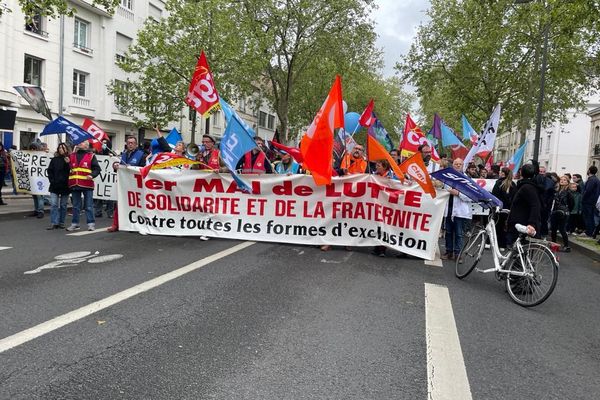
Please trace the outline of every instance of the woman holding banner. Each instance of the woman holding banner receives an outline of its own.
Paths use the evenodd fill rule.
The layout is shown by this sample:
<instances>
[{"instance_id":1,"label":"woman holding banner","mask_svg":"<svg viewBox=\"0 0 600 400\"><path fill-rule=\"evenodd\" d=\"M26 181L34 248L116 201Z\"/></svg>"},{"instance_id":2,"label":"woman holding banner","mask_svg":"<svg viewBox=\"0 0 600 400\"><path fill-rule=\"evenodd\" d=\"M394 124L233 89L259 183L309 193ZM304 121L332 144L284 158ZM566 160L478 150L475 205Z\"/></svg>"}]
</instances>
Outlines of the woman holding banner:
<instances>
[{"instance_id":1,"label":"woman holding banner","mask_svg":"<svg viewBox=\"0 0 600 400\"><path fill-rule=\"evenodd\" d=\"M51 224L46 230L65 229L65 220L70 190L69 191L68 181L70 169L69 161L70 152L66 143L60 143L54 156L51 160L47 169L47 173L50 184L49 188L51 208L50 214Z\"/></svg>"}]
</instances>

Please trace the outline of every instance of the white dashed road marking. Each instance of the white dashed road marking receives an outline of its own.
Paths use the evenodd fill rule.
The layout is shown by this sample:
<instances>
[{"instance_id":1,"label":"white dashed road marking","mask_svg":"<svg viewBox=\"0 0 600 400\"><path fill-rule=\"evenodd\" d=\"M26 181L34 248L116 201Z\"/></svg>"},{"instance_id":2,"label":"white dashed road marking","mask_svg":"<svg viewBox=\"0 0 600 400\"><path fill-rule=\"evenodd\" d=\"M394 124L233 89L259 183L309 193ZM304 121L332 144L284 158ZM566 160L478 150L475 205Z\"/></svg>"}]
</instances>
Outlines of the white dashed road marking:
<instances>
[{"instance_id":1,"label":"white dashed road marking","mask_svg":"<svg viewBox=\"0 0 600 400\"><path fill-rule=\"evenodd\" d=\"M247 241L217 253L194 262L188 265L127 289L123 291L70 312L0 340L0 353L8 350L76 321L144 292L196 270L220 259L235 253L255 244L256 243Z\"/></svg>"},{"instance_id":2,"label":"white dashed road marking","mask_svg":"<svg viewBox=\"0 0 600 400\"><path fill-rule=\"evenodd\" d=\"M428 400L453 400L457 399L466 400L471 400L472 396L456 326L448 289L444 286L425 283L426 340L427 348Z\"/></svg>"},{"instance_id":3,"label":"white dashed road marking","mask_svg":"<svg viewBox=\"0 0 600 400\"><path fill-rule=\"evenodd\" d=\"M6 247L0 246L0 251L5 250L11 249L13 247Z\"/></svg>"}]
</instances>

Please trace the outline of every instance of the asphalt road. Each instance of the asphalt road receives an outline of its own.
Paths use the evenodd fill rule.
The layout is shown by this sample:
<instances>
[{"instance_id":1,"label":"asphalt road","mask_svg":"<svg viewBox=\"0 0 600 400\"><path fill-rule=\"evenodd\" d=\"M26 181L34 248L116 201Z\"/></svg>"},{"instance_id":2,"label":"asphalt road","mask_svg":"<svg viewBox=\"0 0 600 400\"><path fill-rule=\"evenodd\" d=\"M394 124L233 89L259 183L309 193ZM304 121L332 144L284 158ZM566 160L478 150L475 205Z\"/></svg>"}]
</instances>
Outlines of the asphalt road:
<instances>
[{"instance_id":1,"label":"asphalt road","mask_svg":"<svg viewBox=\"0 0 600 400\"><path fill-rule=\"evenodd\" d=\"M492 275L473 274L461 282L454 277L453 264L441 267L425 265L422 260L373 257L367 249L321 251L317 248L279 243L251 243L217 259L205 259L242 243L238 241L149 236L123 232L68 236L66 231L45 231L46 221L21 217L0 221L0 339L23 337L23 331L189 265L194 270L29 340L0 352L0 399L427 399L432 390L430 375L442 374L444 361L429 355L431 342L452 353L452 341L444 342L445 335L429 335L426 319L435 312L426 305L426 287L447 288L452 310L443 314L454 322L464 365L453 365L459 382L461 366L465 370L472 399L598 399L600 395L600 265L579 253L562 254L558 287L547 302L530 310L514 304ZM97 226L107 226L110 221L100 219ZM444 398L468 398L449 393ZM119 259L98 256L121 255Z\"/></svg>"}]
</instances>

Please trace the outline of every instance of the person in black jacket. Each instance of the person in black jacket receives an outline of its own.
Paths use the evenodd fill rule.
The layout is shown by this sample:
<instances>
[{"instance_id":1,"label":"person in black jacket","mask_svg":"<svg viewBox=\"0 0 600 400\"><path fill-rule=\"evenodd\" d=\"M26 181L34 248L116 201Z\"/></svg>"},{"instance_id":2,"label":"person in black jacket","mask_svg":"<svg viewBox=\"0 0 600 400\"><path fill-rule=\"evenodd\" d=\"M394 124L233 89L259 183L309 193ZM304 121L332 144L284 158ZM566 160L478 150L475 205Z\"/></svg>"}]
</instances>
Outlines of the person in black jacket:
<instances>
[{"instance_id":1,"label":"person in black jacket","mask_svg":"<svg viewBox=\"0 0 600 400\"><path fill-rule=\"evenodd\" d=\"M511 206L517 187L513 180L513 174L511 168L503 167L500 172L500 177L496 182L491 193L503 202L503 209L511 210ZM506 228L507 214L499 214L497 223L496 224L496 234L500 248L506 248Z\"/></svg>"},{"instance_id":2,"label":"person in black jacket","mask_svg":"<svg viewBox=\"0 0 600 400\"><path fill-rule=\"evenodd\" d=\"M68 184L69 170L70 172L69 159L70 152L67 143L60 143L54 156L51 160L47 170L48 177L50 184L49 188L51 208L50 215L51 225L46 229L50 230L64 228L64 226L70 190Z\"/></svg>"},{"instance_id":3,"label":"person in black jacket","mask_svg":"<svg viewBox=\"0 0 600 400\"><path fill-rule=\"evenodd\" d=\"M508 233L510 244L518 234L515 227L516 224L526 225L529 233L533 234L540 229L541 223L540 211L541 207L538 192L538 188L533 180L534 176L534 166L531 164L524 164L519 171L522 178L517 185L517 189L512 202L507 224Z\"/></svg>"},{"instance_id":4,"label":"person in black jacket","mask_svg":"<svg viewBox=\"0 0 600 400\"><path fill-rule=\"evenodd\" d=\"M593 165L588 168L588 178L585 183L582 198L582 213L585 226L585 232L587 236L593 236L594 231L597 224L596 220L598 213L595 206L599 196L600 196L600 180L595 176L599 169Z\"/></svg>"},{"instance_id":5,"label":"person in black jacket","mask_svg":"<svg viewBox=\"0 0 600 400\"><path fill-rule=\"evenodd\" d=\"M566 230L566 226L568 219L570 210L573 208L574 202L574 198L572 194L569 190L569 181L567 176L562 176L559 181L558 189L555 194L552 206L550 218L551 226L551 240L556 243L557 234L557 230L560 231L563 242L563 251L570 252L571 250L569 246L568 236Z\"/></svg>"}]
</instances>

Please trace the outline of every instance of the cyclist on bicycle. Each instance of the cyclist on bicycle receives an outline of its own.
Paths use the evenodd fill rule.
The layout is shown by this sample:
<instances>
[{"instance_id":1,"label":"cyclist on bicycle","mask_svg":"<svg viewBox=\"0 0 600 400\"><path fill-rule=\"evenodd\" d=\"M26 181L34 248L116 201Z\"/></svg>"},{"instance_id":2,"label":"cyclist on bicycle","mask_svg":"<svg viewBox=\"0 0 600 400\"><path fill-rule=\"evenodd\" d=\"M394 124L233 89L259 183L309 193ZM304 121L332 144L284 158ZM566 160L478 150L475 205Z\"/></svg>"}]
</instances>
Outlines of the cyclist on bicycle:
<instances>
[{"instance_id":1,"label":"cyclist on bicycle","mask_svg":"<svg viewBox=\"0 0 600 400\"><path fill-rule=\"evenodd\" d=\"M515 224L527 225L528 234L534 235L541 229L541 219L540 214L541 206L538 194L538 189L533 179L535 170L533 164L524 164L520 170L521 179L517 185L517 190L514 197L507 222L508 233L507 236L507 241L510 245L514 241L518 234L515 228Z\"/></svg>"}]
</instances>

